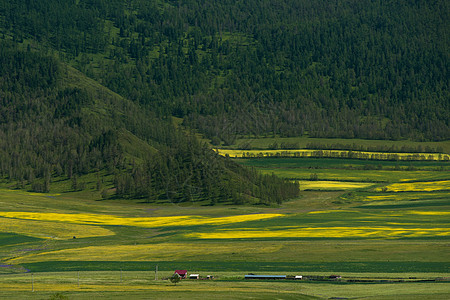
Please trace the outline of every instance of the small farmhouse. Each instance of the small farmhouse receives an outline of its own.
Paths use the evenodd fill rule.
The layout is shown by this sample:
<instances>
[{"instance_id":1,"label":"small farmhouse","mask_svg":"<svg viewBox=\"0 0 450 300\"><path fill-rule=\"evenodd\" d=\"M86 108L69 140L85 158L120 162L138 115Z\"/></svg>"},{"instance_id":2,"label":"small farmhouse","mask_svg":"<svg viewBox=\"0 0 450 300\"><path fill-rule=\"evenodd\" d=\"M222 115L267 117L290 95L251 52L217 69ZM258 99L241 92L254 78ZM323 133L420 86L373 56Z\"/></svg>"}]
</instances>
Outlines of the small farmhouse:
<instances>
[{"instance_id":1,"label":"small farmhouse","mask_svg":"<svg viewBox=\"0 0 450 300\"><path fill-rule=\"evenodd\" d=\"M185 279L187 275L187 270L176 270L174 273L179 275L181 279Z\"/></svg>"},{"instance_id":2,"label":"small farmhouse","mask_svg":"<svg viewBox=\"0 0 450 300\"><path fill-rule=\"evenodd\" d=\"M189 279L199 279L199 274L190 274L189 277Z\"/></svg>"}]
</instances>

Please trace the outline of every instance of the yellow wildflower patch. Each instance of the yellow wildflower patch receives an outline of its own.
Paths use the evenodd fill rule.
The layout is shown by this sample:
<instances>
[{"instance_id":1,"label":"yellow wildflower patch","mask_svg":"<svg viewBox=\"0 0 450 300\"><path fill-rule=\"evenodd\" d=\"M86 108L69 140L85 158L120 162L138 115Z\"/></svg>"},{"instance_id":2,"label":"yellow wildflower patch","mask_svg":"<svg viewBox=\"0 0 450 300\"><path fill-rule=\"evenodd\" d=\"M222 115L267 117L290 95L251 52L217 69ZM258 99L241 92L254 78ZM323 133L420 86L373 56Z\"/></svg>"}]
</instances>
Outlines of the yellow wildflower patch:
<instances>
[{"instance_id":1,"label":"yellow wildflower patch","mask_svg":"<svg viewBox=\"0 0 450 300\"><path fill-rule=\"evenodd\" d=\"M82 238L115 235L113 231L97 226L74 224L57 223L53 222L34 220L27 220L4 218L0 218L0 232L8 232L30 236L40 238L71 239L74 235L78 238Z\"/></svg>"},{"instance_id":2,"label":"yellow wildflower patch","mask_svg":"<svg viewBox=\"0 0 450 300\"><path fill-rule=\"evenodd\" d=\"M386 194L382 194L366 196L363 200L364 201L405 201L412 200L429 199L433 197L440 198L446 194L442 194L442 192L437 191L436 193L424 192L406 193Z\"/></svg>"},{"instance_id":3,"label":"yellow wildflower patch","mask_svg":"<svg viewBox=\"0 0 450 300\"><path fill-rule=\"evenodd\" d=\"M406 212L410 214L423 215L439 216L443 216L450 215L450 212L446 211L408 211Z\"/></svg>"},{"instance_id":4,"label":"yellow wildflower patch","mask_svg":"<svg viewBox=\"0 0 450 300\"><path fill-rule=\"evenodd\" d=\"M207 233L194 233L186 234L187 237L203 239L222 239L265 238L394 238L417 237L425 237L450 236L450 230L447 228L407 228L380 226L378 227L302 227L279 230L261 230L243 229L223 230Z\"/></svg>"},{"instance_id":5,"label":"yellow wildflower patch","mask_svg":"<svg viewBox=\"0 0 450 300\"><path fill-rule=\"evenodd\" d=\"M331 181L299 181L300 189L303 190L309 189L312 190L345 190L362 188L366 188L371 186L374 185L373 183L355 182Z\"/></svg>"},{"instance_id":6,"label":"yellow wildflower patch","mask_svg":"<svg viewBox=\"0 0 450 300\"><path fill-rule=\"evenodd\" d=\"M78 214L50 213L28 212L0 212L0 217L12 218L29 220L52 221L68 223L98 225L116 225L142 227L150 228L155 227L185 226L188 225L217 225L230 224L240 222L253 221L285 216L282 214L253 214L211 218L212 217L194 216L179 216L157 217L144 217L128 218L111 215L89 214L82 213Z\"/></svg>"},{"instance_id":7,"label":"yellow wildflower patch","mask_svg":"<svg viewBox=\"0 0 450 300\"><path fill-rule=\"evenodd\" d=\"M438 181L417 182L401 183L396 183L386 186L387 190L385 191L398 192L407 192L405 191L417 192L421 191L428 192L433 191L450 190L450 180L442 180ZM376 191L382 191L382 188L377 188Z\"/></svg>"},{"instance_id":8,"label":"yellow wildflower patch","mask_svg":"<svg viewBox=\"0 0 450 300\"><path fill-rule=\"evenodd\" d=\"M311 211L307 213L310 214L314 214L331 213L341 213L345 212L348 213L346 212L355 213L359 213L359 211L345 210L319 210L315 211Z\"/></svg>"}]
</instances>

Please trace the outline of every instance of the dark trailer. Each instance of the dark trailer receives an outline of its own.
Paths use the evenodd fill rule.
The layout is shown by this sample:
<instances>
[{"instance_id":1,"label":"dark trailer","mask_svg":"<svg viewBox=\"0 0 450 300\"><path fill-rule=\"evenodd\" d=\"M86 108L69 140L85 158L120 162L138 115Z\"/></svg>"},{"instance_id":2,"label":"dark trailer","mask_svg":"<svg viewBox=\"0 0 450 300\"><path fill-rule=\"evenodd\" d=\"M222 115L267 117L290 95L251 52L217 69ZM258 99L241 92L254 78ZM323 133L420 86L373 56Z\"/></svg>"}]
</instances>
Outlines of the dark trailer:
<instances>
[{"instance_id":1,"label":"dark trailer","mask_svg":"<svg viewBox=\"0 0 450 300\"><path fill-rule=\"evenodd\" d=\"M245 275L245 279L258 279L269 280L286 279L286 275Z\"/></svg>"}]
</instances>

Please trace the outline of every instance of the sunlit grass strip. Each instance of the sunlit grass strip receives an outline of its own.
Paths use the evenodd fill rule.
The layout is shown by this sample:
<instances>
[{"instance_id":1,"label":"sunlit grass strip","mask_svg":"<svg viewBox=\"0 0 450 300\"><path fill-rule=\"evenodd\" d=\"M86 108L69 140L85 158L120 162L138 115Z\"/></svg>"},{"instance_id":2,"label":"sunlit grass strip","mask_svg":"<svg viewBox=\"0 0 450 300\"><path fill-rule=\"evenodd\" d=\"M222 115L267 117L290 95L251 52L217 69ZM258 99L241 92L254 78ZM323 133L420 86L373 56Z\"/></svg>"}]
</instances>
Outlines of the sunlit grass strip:
<instances>
[{"instance_id":1,"label":"sunlit grass strip","mask_svg":"<svg viewBox=\"0 0 450 300\"><path fill-rule=\"evenodd\" d=\"M308 190L306 189L313 190L346 190L353 189L366 188L371 186L375 184L372 183L356 182L330 181L299 181L301 191L302 190Z\"/></svg>"},{"instance_id":2,"label":"sunlit grass strip","mask_svg":"<svg viewBox=\"0 0 450 300\"><path fill-rule=\"evenodd\" d=\"M82 238L114 235L115 233L110 230L97 226L74 224L59 223L36 220L28 220L5 218L0 218L0 232L6 232L20 234L40 238L72 239L73 237Z\"/></svg>"},{"instance_id":3,"label":"sunlit grass strip","mask_svg":"<svg viewBox=\"0 0 450 300\"><path fill-rule=\"evenodd\" d=\"M43 196L43 195L51 197L59 196L62 194L48 193L43 194L45 193L28 192L21 190L2 189L1 189L1 192L12 193L18 194L22 194L34 196Z\"/></svg>"},{"instance_id":4,"label":"sunlit grass strip","mask_svg":"<svg viewBox=\"0 0 450 300\"><path fill-rule=\"evenodd\" d=\"M374 227L302 227L279 230L255 230L247 228L227 230L219 230L214 232L204 233L194 233L186 234L186 237L202 239L242 239L265 238L381 238L386 239L409 238L438 237L446 237L450 236L450 228L407 228L380 226Z\"/></svg>"},{"instance_id":5,"label":"sunlit grass strip","mask_svg":"<svg viewBox=\"0 0 450 300\"><path fill-rule=\"evenodd\" d=\"M28 263L44 261L101 261L105 260L114 261L170 261L183 260L192 257L201 257L206 254L211 255L222 255L226 256L235 253L272 253L280 250L283 245L260 245L256 250L253 244L215 244L212 246L208 244L188 243L162 243L159 244L121 245L95 246L91 246L79 248L44 252L32 254L8 260L8 263Z\"/></svg>"},{"instance_id":6,"label":"sunlit grass strip","mask_svg":"<svg viewBox=\"0 0 450 300\"><path fill-rule=\"evenodd\" d=\"M80 224L111 225L116 225L142 227L146 227L150 228L155 227L185 226L206 225L218 225L231 224L239 222L254 221L285 216L282 214L258 214L240 215L214 218L199 216L179 216L157 217L144 217L128 218L111 215L89 214L74 214L52 213L26 212L0 212L0 217L12 218L30 220L48 221Z\"/></svg>"},{"instance_id":7,"label":"sunlit grass strip","mask_svg":"<svg viewBox=\"0 0 450 300\"><path fill-rule=\"evenodd\" d=\"M443 180L439 181L419 182L399 183L395 183L385 187L386 191L397 192L418 192L425 191L423 192L441 191L450 190L450 180ZM382 191L383 188L377 188L376 191Z\"/></svg>"},{"instance_id":8,"label":"sunlit grass strip","mask_svg":"<svg viewBox=\"0 0 450 300\"><path fill-rule=\"evenodd\" d=\"M391 160L432 161L450 161L450 155L437 153L393 153L375 152L359 151L337 150L317 150L303 149L281 150L241 150L219 149L214 149L217 153L223 156L229 156L235 158L251 158L274 157L282 156L285 157L313 157L336 158L352 158L361 159L384 160Z\"/></svg>"}]
</instances>

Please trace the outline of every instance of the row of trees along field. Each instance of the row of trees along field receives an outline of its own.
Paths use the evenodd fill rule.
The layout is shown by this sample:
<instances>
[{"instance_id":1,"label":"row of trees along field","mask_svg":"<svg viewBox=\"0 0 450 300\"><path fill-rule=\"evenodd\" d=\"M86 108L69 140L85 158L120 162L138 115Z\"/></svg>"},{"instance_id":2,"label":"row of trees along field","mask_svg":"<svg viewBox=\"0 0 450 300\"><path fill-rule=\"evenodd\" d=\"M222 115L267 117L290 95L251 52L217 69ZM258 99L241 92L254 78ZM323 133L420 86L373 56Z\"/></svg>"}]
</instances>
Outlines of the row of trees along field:
<instances>
[{"instance_id":1,"label":"row of trees along field","mask_svg":"<svg viewBox=\"0 0 450 300\"><path fill-rule=\"evenodd\" d=\"M215 143L232 144L238 135L272 136L298 136L385 139L446 140L450 138L448 75L449 64L448 53L449 1L416 1L402 0L393 2L362 0L328 1L288 0L209 1L193 0L186 1L108 0L34 1L0 0L0 24L2 35L19 43L30 42L33 46L53 49L70 64L118 93L163 116L173 115L184 118L184 125L200 130Z\"/></svg>"},{"instance_id":2,"label":"row of trees along field","mask_svg":"<svg viewBox=\"0 0 450 300\"><path fill-rule=\"evenodd\" d=\"M117 191L114 196L125 198L142 198L148 201L174 201L178 202L208 200L213 204L223 202L244 203L250 201L263 204L280 203L284 200L298 195L298 185L272 176L260 175L218 155L195 138L175 128L170 121L159 118L149 111L140 109L135 103L127 100L86 78L77 71L59 62L56 58L34 51L24 51L17 48L15 43L0 41L0 177L16 183L19 188L28 188L33 191L44 192L52 191L52 181L72 179L72 190L79 190L86 187L79 179L90 172L114 177L114 185L106 188ZM124 138L138 140L131 147L133 151L123 142Z\"/></svg>"},{"instance_id":3,"label":"row of trees along field","mask_svg":"<svg viewBox=\"0 0 450 300\"><path fill-rule=\"evenodd\" d=\"M392 145L381 144L375 145L361 145L354 143L338 143L340 142L332 143L314 142L310 142L306 144L305 149L328 150L350 150L359 151L378 152L401 153L444 153L444 150L442 146L433 147L428 145L424 146L420 144L416 146L412 145L404 145L400 146ZM285 150L294 149L301 149L299 142L281 142L279 143L275 141L274 143L268 145L267 148L269 150L274 150L281 149ZM250 142L245 142L238 145L238 149L249 150L253 148Z\"/></svg>"}]
</instances>

